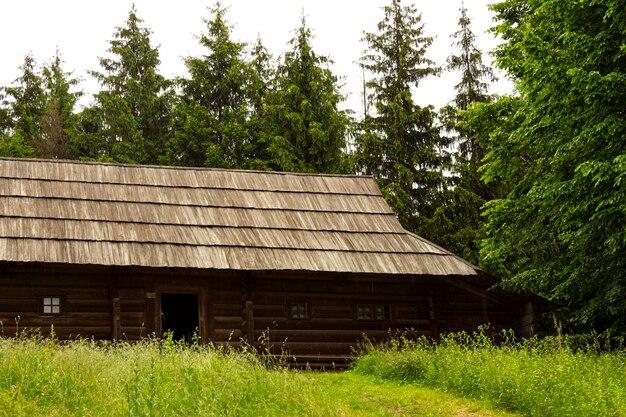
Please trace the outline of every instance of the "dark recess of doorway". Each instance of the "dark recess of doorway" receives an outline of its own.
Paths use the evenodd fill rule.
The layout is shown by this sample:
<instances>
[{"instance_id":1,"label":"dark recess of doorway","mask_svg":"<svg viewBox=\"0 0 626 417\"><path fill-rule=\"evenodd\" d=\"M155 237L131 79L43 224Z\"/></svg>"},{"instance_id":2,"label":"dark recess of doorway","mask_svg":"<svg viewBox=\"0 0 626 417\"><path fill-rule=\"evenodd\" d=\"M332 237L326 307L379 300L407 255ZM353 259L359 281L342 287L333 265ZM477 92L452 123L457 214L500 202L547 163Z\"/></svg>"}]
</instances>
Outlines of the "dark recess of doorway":
<instances>
[{"instance_id":1,"label":"dark recess of doorway","mask_svg":"<svg viewBox=\"0 0 626 417\"><path fill-rule=\"evenodd\" d=\"M173 336L174 340L184 339L188 343L192 341L194 332L198 331L199 324L198 309L198 294L187 294L161 293L161 317L162 333L169 331L173 332Z\"/></svg>"}]
</instances>

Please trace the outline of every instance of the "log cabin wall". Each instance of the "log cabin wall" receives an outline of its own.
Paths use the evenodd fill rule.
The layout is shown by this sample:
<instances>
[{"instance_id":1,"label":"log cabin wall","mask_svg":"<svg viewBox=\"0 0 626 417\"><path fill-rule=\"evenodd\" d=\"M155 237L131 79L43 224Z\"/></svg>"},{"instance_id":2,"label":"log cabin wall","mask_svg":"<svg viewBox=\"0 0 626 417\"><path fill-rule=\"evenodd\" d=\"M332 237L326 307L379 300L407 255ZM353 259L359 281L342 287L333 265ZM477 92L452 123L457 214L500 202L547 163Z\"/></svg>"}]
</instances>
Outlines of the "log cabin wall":
<instances>
[{"instance_id":1,"label":"log cabin wall","mask_svg":"<svg viewBox=\"0 0 626 417\"><path fill-rule=\"evenodd\" d=\"M310 277L282 278L270 277L252 278L251 283L255 330L255 340L260 341L274 354L286 352L300 356L309 355L349 354L354 346L367 334L368 338L380 341L387 338L390 330L413 328L413 334L430 335L431 326L427 302L427 293L418 285L378 282L371 280L341 277L331 277L314 279Z\"/></svg>"},{"instance_id":2,"label":"log cabin wall","mask_svg":"<svg viewBox=\"0 0 626 417\"><path fill-rule=\"evenodd\" d=\"M107 267L3 263L0 267L0 336L15 336L17 331L27 330L39 332L47 337L52 326L57 337L61 339L86 338L135 341L153 334L161 336L160 297L161 293L194 294L198 296L198 326L203 342L238 344L242 335L242 306L243 282L240 274L226 273L209 273L197 270L134 268L113 268ZM44 314L43 309L44 298L60 298L60 314Z\"/></svg>"},{"instance_id":3,"label":"log cabin wall","mask_svg":"<svg viewBox=\"0 0 626 417\"><path fill-rule=\"evenodd\" d=\"M161 336L160 299L162 294L171 293L196 294L198 302L198 326L203 342L238 345L243 339L274 354L287 353L301 357L344 356L367 335L370 339L381 341L398 331L409 330L411 336L437 337L439 333L448 331L473 330L481 324L490 323L497 328L514 328L521 307L479 290L469 291L467 287L439 277L412 277L382 279L374 276L346 274L216 272L201 270L154 268L114 268L108 267L5 263L0 268L0 318L4 336L14 336L19 329L37 329L47 337L53 324L58 339L82 338L137 340L152 334ZM44 314L42 309L43 298L60 297L60 314Z\"/></svg>"},{"instance_id":4,"label":"log cabin wall","mask_svg":"<svg viewBox=\"0 0 626 417\"><path fill-rule=\"evenodd\" d=\"M55 334L61 339L84 337L93 337L97 339L110 339L112 335L112 313L111 302L113 295L110 284L111 278L108 269L87 267L3 264L0 268L0 320L2 327L3 336L15 336L17 331L38 329L47 337L53 324ZM43 299L47 297L60 297L60 314L43 314ZM122 292L123 300L120 307L127 309L126 294Z\"/></svg>"},{"instance_id":5,"label":"log cabin wall","mask_svg":"<svg viewBox=\"0 0 626 417\"><path fill-rule=\"evenodd\" d=\"M480 325L489 323L496 329L513 328L516 306L489 294L471 293L437 277L422 277L384 280L369 276L331 276L304 274L281 275L271 274L266 276L258 276L251 278L251 299L254 312L254 338L261 346L275 354L287 353L302 357L321 355L345 355L350 353L353 347L363 340L364 333L371 340L380 341L406 331L410 337L425 336L435 338L442 332L476 330ZM305 317L293 318L291 308L296 305L304 306ZM369 308L371 314L369 318L358 316Z\"/></svg>"}]
</instances>

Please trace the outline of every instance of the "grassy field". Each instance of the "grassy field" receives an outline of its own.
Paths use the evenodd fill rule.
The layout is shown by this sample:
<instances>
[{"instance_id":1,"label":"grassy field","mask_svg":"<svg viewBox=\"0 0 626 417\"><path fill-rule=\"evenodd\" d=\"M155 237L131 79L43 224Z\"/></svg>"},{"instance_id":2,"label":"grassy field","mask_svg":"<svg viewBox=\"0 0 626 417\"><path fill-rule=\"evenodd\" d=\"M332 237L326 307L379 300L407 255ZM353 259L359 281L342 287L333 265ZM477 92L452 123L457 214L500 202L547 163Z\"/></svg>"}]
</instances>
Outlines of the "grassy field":
<instances>
[{"instance_id":1,"label":"grassy field","mask_svg":"<svg viewBox=\"0 0 626 417\"><path fill-rule=\"evenodd\" d=\"M585 416L626 416L626 353L622 347L611 353L604 352L597 344L576 345L568 338L533 339L516 342L511 334L503 333L498 336L502 343L495 345L484 332L471 335L461 334L448 336L438 344L431 344L424 340L413 341L405 339L397 339L383 347L370 347L354 366L354 372L391 381L414 384L435 388L464 397L469 397L488 401L499 409L515 411L523 415L548 417Z\"/></svg>"},{"instance_id":2,"label":"grassy field","mask_svg":"<svg viewBox=\"0 0 626 417\"><path fill-rule=\"evenodd\" d=\"M184 347L171 342L148 341L136 344L97 344L86 340L60 344L58 341L21 337L16 339L0 339L0 416L381 416L410 416L493 417L527 415L545 416L592 415L622 416L626 407L626 362L623 354L575 353L565 348L534 345L507 345L498 349L487 339L461 343L451 339L437 346L400 339L384 347L371 348L356 363L354 369L339 373L321 373L288 370L264 362L252 353L198 346Z\"/></svg>"},{"instance_id":3,"label":"grassy field","mask_svg":"<svg viewBox=\"0 0 626 417\"><path fill-rule=\"evenodd\" d=\"M253 354L198 347L181 347L171 343L148 342L137 344L96 344L86 341L77 341L62 345L55 341L20 338L16 339L0 339L0 416L286 416L393 416L402 415L472 417L513 415L492 410L483 403L426 388L379 380L375 377L352 372L322 373L291 371L262 364Z\"/></svg>"}]
</instances>

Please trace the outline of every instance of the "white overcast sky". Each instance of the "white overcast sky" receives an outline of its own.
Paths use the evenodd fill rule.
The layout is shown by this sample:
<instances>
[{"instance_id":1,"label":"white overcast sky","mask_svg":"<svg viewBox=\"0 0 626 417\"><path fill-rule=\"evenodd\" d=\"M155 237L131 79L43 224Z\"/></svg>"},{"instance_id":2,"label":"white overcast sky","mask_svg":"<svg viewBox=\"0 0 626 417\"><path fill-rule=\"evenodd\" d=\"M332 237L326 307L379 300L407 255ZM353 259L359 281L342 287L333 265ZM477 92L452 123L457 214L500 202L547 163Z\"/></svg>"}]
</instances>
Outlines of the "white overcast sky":
<instances>
[{"instance_id":1,"label":"white overcast sky","mask_svg":"<svg viewBox=\"0 0 626 417\"><path fill-rule=\"evenodd\" d=\"M132 4L131 0L90 1L83 0L0 0L0 86L10 85L20 73L18 68L26 54L31 52L39 63L50 60L58 46L65 62L64 68L83 80L80 87L88 94L81 102L84 106L91 101L90 95L98 90L98 84L87 74L87 70L99 70L98 57L107 55L108 43L116 27L124 24ZM377 23L382 19L382 6L389 4L391 0L223 0L222 5L229 7L227 17L233 27L233 40L253 43L259 34L265 45L275 57L285 52L304 11L308 25L314 31L313 47L317 53L329 56L335 63L332 68L336 75L343 78L344 87L341 91L349 97L345 106L360 113L362 74L356 62L362 54L364 46L361 40L364 31L375 32ZM151 39L153 44L159 46L162 74L168 77L187 75L181 57L200 55L203 51L194 37L206 29L202 19L210 16L208 9L214 4L213 0L134 0L138 15L153 32ZM452 40L450 35L457 30L461 0L415 0L415 5L421 13L426 35L435 37L435 41L429 52L430 58L442 65L450 53ZM477 36L484 62L489 63L493 60L487 53L498 43L486 30L492 26L492 14L486 6L495 0L464 0L472 22L471 28ZM421 105L432 104L439 107L449 102L454 94L452 87L458 77L451 74L421 83L417 100ZM491 93L509 93L513 87L500 73L500 81L492 88ZM403 0L404 6L414 2Z\"/></svg>"}]
</instances>

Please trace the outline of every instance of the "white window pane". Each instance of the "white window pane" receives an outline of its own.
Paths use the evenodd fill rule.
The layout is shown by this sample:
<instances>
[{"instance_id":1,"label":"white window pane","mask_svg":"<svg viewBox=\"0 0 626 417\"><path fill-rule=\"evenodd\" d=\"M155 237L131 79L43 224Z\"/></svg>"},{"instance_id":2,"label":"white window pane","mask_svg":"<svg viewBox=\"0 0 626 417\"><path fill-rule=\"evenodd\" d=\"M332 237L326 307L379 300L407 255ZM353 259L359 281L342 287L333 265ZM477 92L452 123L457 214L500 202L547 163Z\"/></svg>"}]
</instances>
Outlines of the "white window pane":
<instances>
[{"instance_id":1,"label":"white window pane","mask_svg":"<svg viewBox=\"0 0 626 417\"><path fill-rule=\"evenodd\" d=\"M49 297L44 297L43 302L44 306L48 306L52 304L51 298Z\"/></svg>"},{"instance_id":2,"label":"white window pane","mask_svg":"<svg viewBox=\"0 0 626 417\"><path fill-rule=\"evenodd\" d=\"M55 306L60 306L60 298L58 297L52 297L51 302L52 305Z\"/></svg>"},{"instance_id":3,"label":"white window pane","mask_svg":"<svg viewBox=\"0 0 626 417\"><path fill-rule=\"evenodd\" d=\"M364 320L370 320L372 316L372 310L371 305L358 305L357 308L357 319Z\"/></svg>"},{"instance_id":4,"label":"white window pane","mask_svg":"<svg viewBox=\"0 0 626 417\"><path fill-rule=\"evenodd\" d=\"M52 314L59 314L60 312L60 307L58 306L53 306L52 309Z\"/></svg>"},{"instance_id":5,"label":"white window pane","mask_svg":"<svg viewBox=\"0 0 626 417\"><path fill-rule=\"evenodd\" d=\"M52 312L51 306L47 305L44 305L43 309L43 313L46 314L51 314Z\"/></svg>"}]
</instances>

